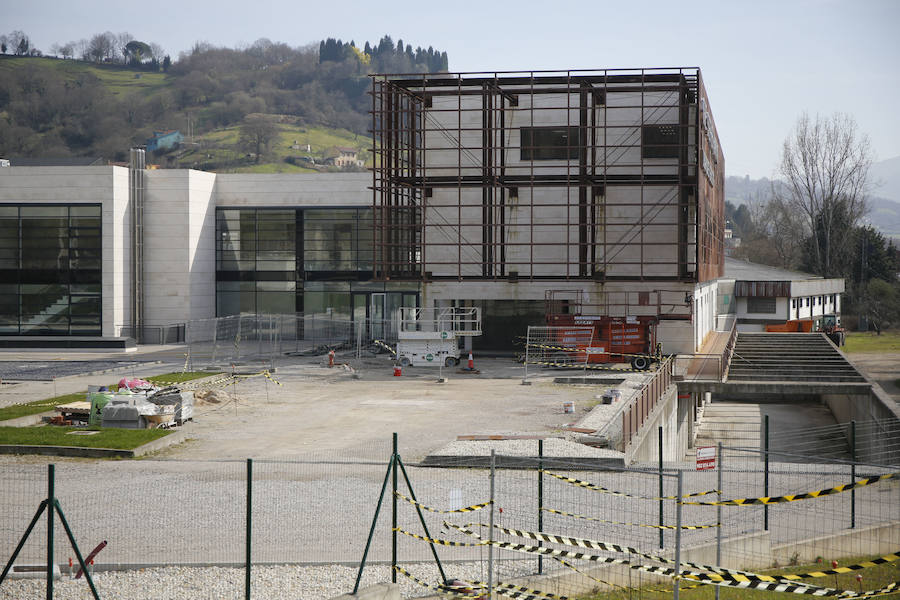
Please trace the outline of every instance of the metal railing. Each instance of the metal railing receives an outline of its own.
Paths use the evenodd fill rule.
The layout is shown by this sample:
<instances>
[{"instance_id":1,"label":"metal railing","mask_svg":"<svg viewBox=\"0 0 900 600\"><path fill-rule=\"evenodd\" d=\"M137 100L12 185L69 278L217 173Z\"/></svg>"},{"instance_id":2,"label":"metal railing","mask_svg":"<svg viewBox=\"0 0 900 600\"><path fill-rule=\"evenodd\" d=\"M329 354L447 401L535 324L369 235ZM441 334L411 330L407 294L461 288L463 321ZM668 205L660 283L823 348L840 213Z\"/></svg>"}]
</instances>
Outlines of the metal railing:
<instances>
[{"instance_id":1,"label":"metal railing","mask_svg":"<svg viewBox=\"0 0 900 600\"><path fill-rule=\"evenodd\" d=\"M662 362L653 376L641 389L629 406L622 415L622 424L623 446L626 447L644 424L648 416L658 404L674 381L673 374L674 358L670 357Z\"/></svg>"}]
</instances>

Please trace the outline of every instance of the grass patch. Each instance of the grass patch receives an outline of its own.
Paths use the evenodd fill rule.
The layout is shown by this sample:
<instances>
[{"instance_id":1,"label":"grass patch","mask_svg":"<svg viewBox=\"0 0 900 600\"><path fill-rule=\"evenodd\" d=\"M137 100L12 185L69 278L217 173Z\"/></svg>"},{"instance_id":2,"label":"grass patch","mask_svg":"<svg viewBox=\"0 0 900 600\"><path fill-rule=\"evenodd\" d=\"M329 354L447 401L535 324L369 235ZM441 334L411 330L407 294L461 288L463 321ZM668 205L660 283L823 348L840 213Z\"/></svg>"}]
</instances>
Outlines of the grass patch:
<instances>
[{"instance_id":1,"label":"grass patch","mask_svg":"<svg viewBox=\"0 0 900 600\"><path fill-rule=\"evenodd\" d=\"M147 381L158 384L163 383L167 383L167 384L184 382L221 374L221 372L173 372L144 378Z\"/></svg>"},{"instance_id":2,"label":"grass patch","mask_svg":"<svg viewBox=\"0 0 900 600\"><path fill-rule=\"evenodd\" d=\"M0 72L10 72L30 64L42 68L54 69L71 82L78 82L86 74L96 77L102 82L106 90L116 96L137 93L147 96L161 90L171 87L174 79L166 73L136 70L124 65L102 64L91 63L78 60L64 60L45 57L5 57L0 64Z\"/></svg>"},{"instance_id":3,"label":"grass patch","mask_svg":"<svg viewBox=\"0 0 900 600\"><path fill-rule=\"evenodd\" d=\"M879 335L873 332L847 332L845 339L845 345L842 350L847 353L862 352L871 352L900 353L900 331L884 331Z\"/></svg>"},{"instance_id":4,"label":"grass patch","mask_svg":"<svg viewBox=\"0 0 900 600\"><path fill-rule=\"evenodd\" d=\"M0 421L12 419L41 413L51 411L58 405L76 401L81 401L86 399L85 392L79 392L31 402L22 404L18 404L0 408Z\"/></svg>"},{"instance_id":5,"label":"grass patch","mask_svg":"<svg viewBox=\"0 0 900 600\"><path fill-rule=\"evenodd\" d=\"M92 435L67 435L69 431L84 430L84 428L47 426L37 427L0 427L0 444L19 445L66 446L130 450L149 442L163 437L171 433L170 429L143 429L95 428L99 433Z\"/></svg>"},{"instance_id":6,"label":"grass patch","mask_svg":"<svg viewBox=\"0 0 900 600\"><path fill-rule=\"evenodd\" d=\"M861 584L863 591L878 589L890 583L900 581L900 564L894 562L840 575L806 579L801 581L817 586L859 591L861 585L856 579L857 572L863 576ZM618 590L582 596L583 600L615 600L632 599L659 600L672 597L672 585L649 585L641 590ZM793 593L721 587L721 597L730 600L752 600L779 597L799 597ZM753 572L771 575L803 573L828 569L831 561L826 556L821 563L817 563L763 570ZM716 586L706 585L691 589L682 589L694 583L688 580L682 580L679 597L688 600L714 600ZM856 564L872 559L872 555L863 557L847 558L839 560L839 566L847 566ZM888 597L897 597L896 592Z\"/></svg>"}]
</instances>

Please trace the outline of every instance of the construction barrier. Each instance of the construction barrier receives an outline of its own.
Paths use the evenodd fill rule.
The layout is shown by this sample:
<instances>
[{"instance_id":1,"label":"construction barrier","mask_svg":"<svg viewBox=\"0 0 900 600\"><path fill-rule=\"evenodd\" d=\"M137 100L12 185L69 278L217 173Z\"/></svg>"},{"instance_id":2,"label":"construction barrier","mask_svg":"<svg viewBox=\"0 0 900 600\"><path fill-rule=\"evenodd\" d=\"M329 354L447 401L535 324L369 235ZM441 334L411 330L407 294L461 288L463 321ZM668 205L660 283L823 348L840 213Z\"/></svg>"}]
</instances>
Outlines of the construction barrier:
<instances>
[{"instance_id":1,"label":"construction barrier","mask_svg":"<svg viewBox=\"0 0 900 600\"><path fill-rule=\"evenodd\" d=\"M545 470L539 471L572 485L586 489L617 496L648 500L677 500L680 498L687 498L696 497L719 493L719 490L711 490L700 492L695 492L679 496L663 496L651 497L635 495L623 492L617 492L593 483L555 473ZM686 502L682 504L707 504L705 503L688 503Z\"/></svg>"},{"instance_id":2,"label":"construction barrier","mask_svg":"<svg viewBox=\"0 0 900 600\"><path fill-rule=\"evenodd\" d=\"M900 583L895 583L878 590L859 592L822 587L800 581L804 579L823 577L856 571L900 560L900 551L895 553L845 567L838 567L828 570L782 575L762 575L750 572L684 561L680 565L712 573L703 573L684 570L675 571L671 569L633 565L629 568L681 578L692 579L705 584L801 593L814 595L863 597L882 594ZM676 564L673 559L642 552L634 548L592 540L505 528L495 525L494 529L513 536L577 547L634 555L665 564ZM521 552L560 556L613 564L631 564L625 559L608 559L585 554L505 542L484 541L482 536L471 530L472 526L489 527L483 524L471 523L462 526L446 522L445 526L482 540L486 544ZM779 586L789 586L793 589L780 589ZM798 591L805 588L814 591Z\"/></svg>"},{"instance_id":3,"label":"construction barrier","mask_svg":"<svg viewBox=\"0 0 900 600\"><path fill-rule=\"evenodd\" d=\"M900 473L891 473L862 479L849 483L821 490L797 494L768 497L749 498L726 500L711 502L682 502L682 504L711 506L744 506L778 504L827 496L836 494L877 483L900 476Z\"/></svg>"},{"instance_id":4,"label":"construction barrier","mask_svg":"<svg viewBox=\"0 0 900 600\"><path fill-rule=\"evenodd\" d=\"M678 529L678 526L668 525L660 525L633 523L608 520L571 513L564 511L545 507L540 510L551 513L569 517L611 524L629 526L650 528L670 530ZM682 525L680 528L684 530L695 530L720 527L716 523L709 525Z\"/></svg>"},{"instance_id":5,"label":"construction barrier","mask_svg":"<svg viewBox=\"0 0 900 600\"><path fill-rule=\"evenodd\" d=\"M474 505L458 509L448 510L443 510L434 508L420 503L396 491L395 496L417 507L430 512L443 514L460 513L473 512L484 508L491 505L492 501L489 501Z\"/></svg>"},{"instance_id":6,"label":"construction barrier","mask_svg":"<svg viewBox=\"0 0 900 600\"><path fill-rule=\"evenodd\" d=\"M392 347L385 343L380 340L373 340L373 344L384 349L388 351L391 355L396 356L396 351Z\"/></svg>"}]
</instances>

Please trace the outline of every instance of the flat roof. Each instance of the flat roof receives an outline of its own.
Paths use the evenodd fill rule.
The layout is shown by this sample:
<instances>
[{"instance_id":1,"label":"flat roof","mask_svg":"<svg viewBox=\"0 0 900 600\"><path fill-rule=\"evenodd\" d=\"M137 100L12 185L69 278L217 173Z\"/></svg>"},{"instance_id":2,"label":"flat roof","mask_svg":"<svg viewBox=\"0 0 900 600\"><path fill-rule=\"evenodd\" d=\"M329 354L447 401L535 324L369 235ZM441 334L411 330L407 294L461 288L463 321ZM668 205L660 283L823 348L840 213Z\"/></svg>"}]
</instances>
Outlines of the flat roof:
<instances>
[{"instance_id":1,"label":"flat roof","mask_svg":"<svg viewBox=\"0 0 900 600\"><path fill-rule=\"evenodd\" d=\"M753 263L725 256L725 271L724 278L729 279L748 281L787 281L820 280L824 278L812 274Z\"/></svg>"}]
</instances>

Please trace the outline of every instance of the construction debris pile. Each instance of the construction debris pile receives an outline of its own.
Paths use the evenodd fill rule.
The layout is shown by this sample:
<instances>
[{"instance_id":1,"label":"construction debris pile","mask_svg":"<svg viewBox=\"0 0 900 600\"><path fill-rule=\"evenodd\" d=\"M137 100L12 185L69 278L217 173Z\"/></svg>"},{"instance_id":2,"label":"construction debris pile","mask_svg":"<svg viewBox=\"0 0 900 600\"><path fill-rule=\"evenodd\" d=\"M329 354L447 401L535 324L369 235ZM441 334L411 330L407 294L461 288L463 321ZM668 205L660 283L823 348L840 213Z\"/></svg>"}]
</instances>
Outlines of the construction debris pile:
<instances>
[{"instance_id":1,"label":"construction debris pile","mask_svg":"<svg viewBox=\"0 0 900 600\"><path fill-rule=\"evenodd\" d=\"M86 400L56 406L56 410L60 415L49 420L51 424L62 425L98 425L105 427L132 429L165 428L180 425L193 418L194 396L193 391L185 391L174 385L162 387L141 379L130 379L124 378L119 381L118 389L115 393L104 386L89 386Z\"/></svg>"}]
</instances>

